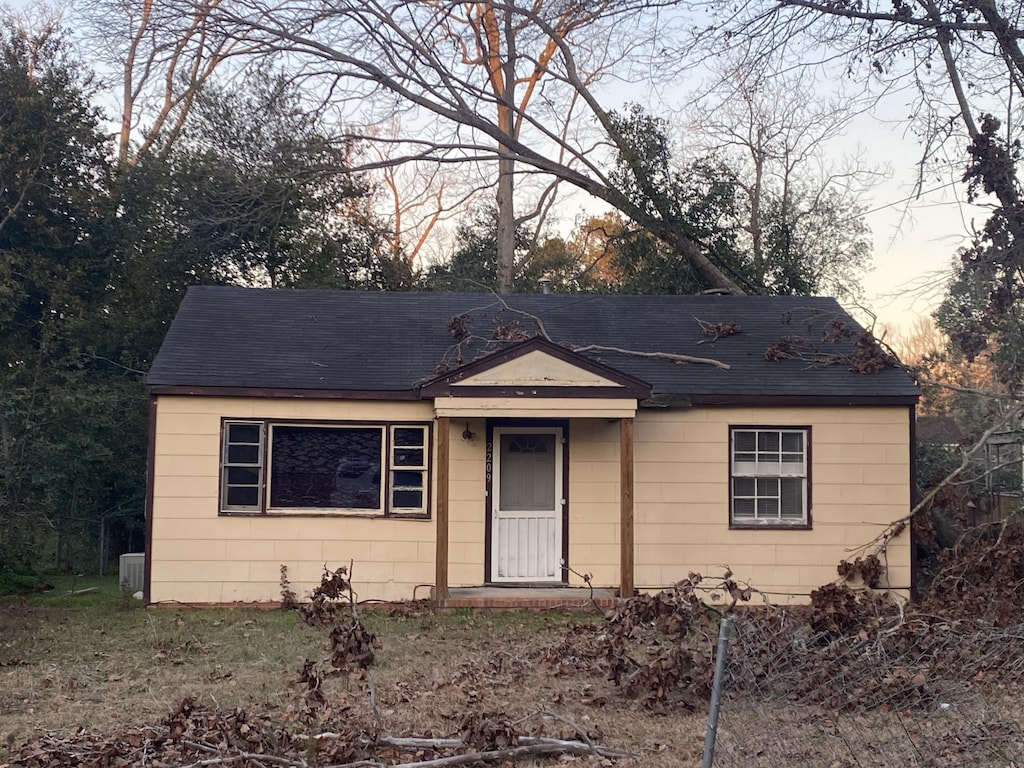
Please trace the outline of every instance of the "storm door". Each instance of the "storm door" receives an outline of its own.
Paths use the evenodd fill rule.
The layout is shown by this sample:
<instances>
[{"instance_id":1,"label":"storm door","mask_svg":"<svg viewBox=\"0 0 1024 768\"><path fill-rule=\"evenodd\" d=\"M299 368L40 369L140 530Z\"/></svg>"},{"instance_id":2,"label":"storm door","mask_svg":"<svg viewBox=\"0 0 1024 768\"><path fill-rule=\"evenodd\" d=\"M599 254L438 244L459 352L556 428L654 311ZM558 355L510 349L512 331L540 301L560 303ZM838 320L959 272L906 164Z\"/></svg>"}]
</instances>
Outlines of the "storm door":
<instances>
[{"instance_id":1,"label":"storm door","mask_svg":"<svg viewBox=\"0 0 1024 768\"><path fill-rule=\"evenodd\" d=\"M497 582L560 581L564 500L562 468L562 428L494 428L494 473L491 496L491 580Z\"/></svg>"}]
</instances>

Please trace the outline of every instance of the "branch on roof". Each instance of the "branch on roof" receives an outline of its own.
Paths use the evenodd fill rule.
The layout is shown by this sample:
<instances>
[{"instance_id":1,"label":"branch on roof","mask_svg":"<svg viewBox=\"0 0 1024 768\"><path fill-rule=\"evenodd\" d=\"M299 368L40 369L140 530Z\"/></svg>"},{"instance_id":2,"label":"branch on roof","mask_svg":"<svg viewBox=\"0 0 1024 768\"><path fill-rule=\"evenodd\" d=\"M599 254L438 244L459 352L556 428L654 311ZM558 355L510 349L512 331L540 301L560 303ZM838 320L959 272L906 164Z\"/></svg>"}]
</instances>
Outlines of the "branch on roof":
<instances>
[{"instance_id":1,"label":"branch on roof","mask_svg":"<svg viewBox=\"0 0 1024 768\"><path fill-rule=\"evenodd\" d=\"M561 345L575 352L615 352L633 357L646 357L651 359L668 360L706 366L713 366L727 372L730 366L725 362L707 357L695 357L689 354L677 354L673 352L642 352L635 349L623 349L619 347L610 347L597 344L588 344L584 346L572 346L568 344ZM555 344L561 343L553 340L544 325L544 321L535 314L510 306L508 302L496 293L494 298L502 305L502 309L527 317L537 324L538 335ZM716 340L721 336L729 336L739 332L739 326L734 323L721 323L715 325L703 322L697 319L706 336L714 335ZM508 326L499 326L495 333L495 338L501 341L522 341L522 338L503 338L501 332ZM717 329L721 333L708 333L708 328Z\"/></svg>"},{"instance_id":2,"label":"branch on roof","mask_svg":"<svg viewBox=\"0 0 1024 768\"><path fill-rule=\"evenodd\" d=\"M877 339L871 332L850 324L845 318L837 317L827 321L821 331L820 339L815 341L809 336L814 330L814 321L823 317L824 313L814 312L806 321L806 335L780 337L767 348L764 355L765 359L772 362L788 359L806 361L814 366L845 364L856 373L878 373L886 368L904 367L892 350ZM791 312L786 311L782 318L784 325L791 322ZM842 351L830 351L827 345L842 345Z\"/></svg>"},{"instance_id":3,"label":"branch on roof","mask_svg":"<svg viewBox=\"0 0 1024 768\"><path fill-rule=\"evenodd\" d=\"M579 353L592 351L616 353L636 357L666 360L678 363L702 364L710 365L723 370L729 370L731 365L711 358L705 358L681 354L662 352L646 352L601 345L587 345L578 347L567 347L573 351Z\"/></svg>"},{"instance_id":4,"label":"branch on roof","mask_svg":"<svg viewBox=\"0 0 1024 768\"><path fill-rule=\"evenodd\" d=\"M542 320L537 316L531 313L511 307L501 296L492 291L495 298L501 305L504 310L526 317L534 321L539 335L549 342L555 343L550 336L547 331Z\"/></svg>"}]
</instances>

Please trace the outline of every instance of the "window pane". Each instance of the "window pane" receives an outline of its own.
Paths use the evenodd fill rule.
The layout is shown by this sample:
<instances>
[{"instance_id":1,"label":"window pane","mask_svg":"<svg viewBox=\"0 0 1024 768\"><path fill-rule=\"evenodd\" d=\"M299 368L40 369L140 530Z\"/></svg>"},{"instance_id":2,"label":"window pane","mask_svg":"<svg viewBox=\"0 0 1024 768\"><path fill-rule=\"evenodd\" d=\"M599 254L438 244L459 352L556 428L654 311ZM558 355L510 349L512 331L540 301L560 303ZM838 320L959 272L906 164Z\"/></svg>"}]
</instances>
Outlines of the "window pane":
<instances>
[{"instance_id":1,"label":"window pane","mask_svg":"<svg viewBox=\"0 0 1024 768\"><path fill-rule=\"evenodd\" d=\"M782 437L782 450L790 452L803 452L803 432L785 432Z\"/></svg>"},{"instance_id":2,"label":"window pane","mask_svg":"<svg viewBox=\"0 0 1024 768\"><path fill-rule=\"evenodd\" d=\"M228 442L233 443L260 443L260 426L256 424L241 424L236 423L228 425Z\"/></svg>"},{"instance_id":3,"label":"window pane","mask_svg":"<svg viewBox=\"0 0 1024 768\"><path fill-rule=\"evenodd\" d=\"M779 432L757 432L758 447L758 451L779 452Z\"/></svg>"},{"instance_id":4,"label":"window pane","mask_svg":"<svg viewBox=\"0 0 1024 768\"><path fill-rule=\"evenodd\" d=\"M784 478L781 481L781 517L789 519L801 519L804 517L803 490L803 480L798 478Z\"/></svg>"},{"instance_id":5,"label":"window pane","mask_svg":"<svg viewBox=\"0 0 1024 768\"><path fill-rule=\"evenodd\" d=\"M423 506L423 492L420 490L395 490L393 496L393 502L392 506L396 508L406 508L421 509Z\"/></svg>"},{"instance_id":6,"label":"window pane","mask_svg":"<svg viewBox=\"0 0 1024 768\"><path fill-rule=\"evenodd\" d=\"M396 448L394 452L394 462L396 466L424 466L424 451L420 448Z\"/></svg>"},{"instance_id":7,"label":"window pane","mask_svg":"<svg viewBox=\"0 0 1024 768\"><path fill-rule=\"evenodd\" d=\"M420 447L424 445L425 428L405 428L399 427L394 429L394 445L399 446L407 446Z\"/></svg>"},{"instance_id":8,"label":"window pane","mask_svg":"<svg viewBox=\"0 0 1024 768\"><path fill-rule=\"evenodd\" d=\"M769 518L778 518L778 499L774 498L761 498L757 500L758 517Z\"/></svg>"},{"instance_id":9,"label":"window pane","mask_svg":"<svg viewBox=\"0 0 1024 768\"><path fill-rule=\"evenodd\" d=\"M239 486L240 487L228 486L226 494L226 506L253 507L258 506L259 500L259 488L255 487Z\"/></svg>"},{"instance_id":10,"label":"window pane","mask_svg":"<svg viewBox=\"0 0 1024 768\"><path fill-rule=\"evenodd\" d=\"M735 454L735 462L745 462L752 463L756 462L756 453L748 453L744 452Z\"/></svg>"},{"instance_id":11,"label":"window pane","mask_svg":"<svg viewBox=\"0 0 1024 768\"><path fill-rule=\"evenodd\" d=\"M754 518L755 514L754 509L754 499L734 499L733 512L734 518Z\"/></svg>"},{"instance_id":12,"label":"window pane","mask_svg":"<svg viewBox=\"0 0 1024 768\"><path fill-rule=\"evenodd\" d=\"M555 459L556 447L554 434L502 434L499 447L500 453L498 495L500 509L524 511L557 510L556 489L557 472Z\"/></svg>"},{"instance_id":13,"label":"window pane","mask_svg":"<svg viewBox=\"0 0 1024 768\"><path fill-rule=\"evenodd\" d=\"M393 484L396 487L411 488L421 488L423 485L423 473L416 471L397 471L393 473Z\"/></svg>"},{"instance_id":14,"label":"window pane","mask_svg":"<svg viewBox=\"0 0 1024 768\"><path fill-rule=\"evenodd\" d=\"M758 496L769 496L776 497L778 496L779 480L775 478L760 478L756 480Z\"/></svg>"},{"instance_id":15,"label":"window pane","mask_svg":"<svg viewBox=\"0 0 1024 768\"><path fill-rule=\"evenodd\" d=\"M278 426L271 431L271 506L281 508L380 509L382 434L382 428L345 428Z\"/></svg>"},{"instance_id":16,"label":"window pane","mask_svg":"<svg viewBox=\"0 0 1024 768\"><path fill-rule=\"evenodd\" d=\"M755 480L752 478L734 478L734 496L751 496L755 495Z\"/></svg>"},{"instance_id":17,"label":"window pane","mask_svg":"<svg viewBox=\"0 0 1024 768\"><path fill-rule=\"evenodd\" d=\"M782 453L782 461L785 463L803 463L804 458L802 453Z\"/></svg>"},{"instance_id":18,"label":"window pane","mask_svg":"<svg viewBox=\"0 0 1024 768\"><path fill-rule=\"evenodd\" d=\"M227 467L227 483L231 485L259 485L260 477L259 469L255 467Z\"/></svg>"},{"instance_id":19,"label":"window pane","mask_svg":"<svg viewBox=\"0 0 1024 768\"><path fill-rule=\"evenodd\" d=\"M227 460L229 464L243 464L258 465L260 460L259 457L259 445L228 445Z\"/></svg>"},{"instance_id":20,"label":"window pane","mask_svg":"<svg viewBox=\"0 0 1024 768\"><path fill-rule=\"evenodd\" d=\"M736 431L733 433L734 441L734 450L738 452L746 452L753 453L756 449L756 433L751 431Z\"/></svg>"}]
</instances>

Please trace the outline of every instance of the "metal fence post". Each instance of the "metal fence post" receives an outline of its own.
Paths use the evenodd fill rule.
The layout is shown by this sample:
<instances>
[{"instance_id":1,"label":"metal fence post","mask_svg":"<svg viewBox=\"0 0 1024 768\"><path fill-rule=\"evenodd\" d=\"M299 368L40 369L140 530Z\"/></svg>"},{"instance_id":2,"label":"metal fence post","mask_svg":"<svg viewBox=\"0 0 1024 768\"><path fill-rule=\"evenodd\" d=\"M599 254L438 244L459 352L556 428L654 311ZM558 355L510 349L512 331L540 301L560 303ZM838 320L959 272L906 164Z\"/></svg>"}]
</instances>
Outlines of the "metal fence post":
<instances>
[{"instance_id":1,"label":"metal fence post","mask_svg":"<svg viewBox=\"0 0 1024 768\"><path fill-rule=\"evenodd\" d=\"M726 660L731 630L735 620L733 616L728 616L721 620L717 646L715 667L706 733L702 768L712 768L717 737L718 723Z\"/></svg>"}]
</instances>

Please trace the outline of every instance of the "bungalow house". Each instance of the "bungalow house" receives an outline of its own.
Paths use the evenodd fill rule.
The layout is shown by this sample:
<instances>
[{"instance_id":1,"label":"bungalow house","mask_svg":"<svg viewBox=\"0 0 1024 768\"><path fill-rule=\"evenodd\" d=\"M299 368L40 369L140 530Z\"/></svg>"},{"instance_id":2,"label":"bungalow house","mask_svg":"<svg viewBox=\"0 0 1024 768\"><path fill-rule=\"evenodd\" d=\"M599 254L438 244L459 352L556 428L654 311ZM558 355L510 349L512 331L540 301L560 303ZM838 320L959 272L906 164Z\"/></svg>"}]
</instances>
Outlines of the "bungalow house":
<instances>
[{"instance_id":1,"label":"bungalow house","mask_svg":"<svg viewBox=\"0 0 1024 768\"><path fill-rule=\"evenodd\" d=\"M581 585L581 575L622 595L663 588L694 571L712 576L726 567L777 603L806 601L810 590L836 579L836 564L911 508L916 388L833 299L798 297L441 294L274 290L203 286L189 289L148 376L151 412L146 599L199 605L279 600L282 565L298 594L318 583L323 568L354 563L353 579L361 599L451 598L451 590L473 587ZM909 592L911 585L911 535L906 531L889 543L884 560L888 587Z\"/></svg>"}]
</instances>

